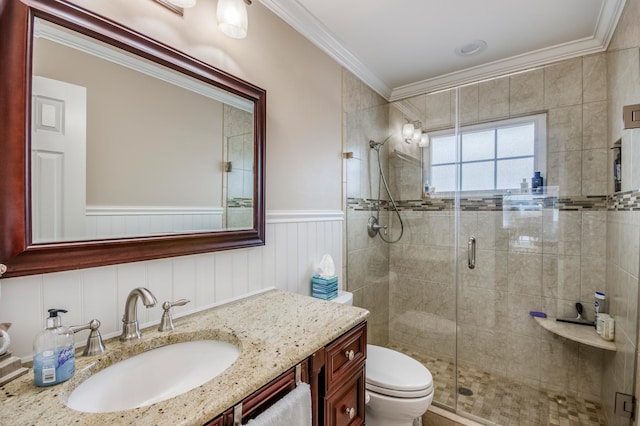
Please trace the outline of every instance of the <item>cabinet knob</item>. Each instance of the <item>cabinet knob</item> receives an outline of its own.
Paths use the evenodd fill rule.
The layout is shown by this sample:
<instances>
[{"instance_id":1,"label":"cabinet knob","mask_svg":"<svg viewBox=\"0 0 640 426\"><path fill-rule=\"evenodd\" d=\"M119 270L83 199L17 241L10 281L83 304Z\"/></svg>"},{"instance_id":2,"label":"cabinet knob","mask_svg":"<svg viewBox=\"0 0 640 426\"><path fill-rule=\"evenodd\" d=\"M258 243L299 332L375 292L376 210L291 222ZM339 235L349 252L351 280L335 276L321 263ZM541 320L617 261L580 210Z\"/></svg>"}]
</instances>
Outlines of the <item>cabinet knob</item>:
<instances>
[{"instance_id":1,"label":"cabinet knob","mask_svg":"<svg viewBox=\"0 0 640 426\"><path fill-rule=\"evenodd\" d=\"M353 419L355 416L356 411L355 408L351 407L353 408L346 408L345 410L345 414L349 416L349 419Z\"/></svg>"},{"instance_id":2,"label":"cabinet knob","mask_svg":"<svg viewBox=\"0 0 640 426\"><path fill-rule=\"evenodd\" d=\"M349 360L353 360L355 355L355 354L353 350L350 350L345 352L345 357Z\"/></svg>"}]
</instances>

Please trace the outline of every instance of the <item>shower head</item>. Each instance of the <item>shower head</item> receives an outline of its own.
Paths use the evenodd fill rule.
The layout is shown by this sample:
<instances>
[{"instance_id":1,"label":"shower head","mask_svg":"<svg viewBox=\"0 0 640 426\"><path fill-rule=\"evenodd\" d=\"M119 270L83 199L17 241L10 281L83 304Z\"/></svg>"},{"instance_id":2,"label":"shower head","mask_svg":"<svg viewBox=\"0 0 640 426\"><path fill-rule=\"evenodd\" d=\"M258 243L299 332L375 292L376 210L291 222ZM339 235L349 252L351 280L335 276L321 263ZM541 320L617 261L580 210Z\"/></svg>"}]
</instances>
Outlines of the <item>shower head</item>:
<instances>
[{"instance_id":1,"label":"shower head","mask_svg":"<svg viewBox=\"0 0 640 426\"><path fill-rule=\"evenodd\" d=\"M376 142L372 140L370 140L369 143L371 149L379 150L383 143Z\"/></svg>"},{"instance_id":2,"label":"shower head","mask_svg":"<svg viewBox=\"0 0 640 426\"><path fill-rule=\"evenodd\" d=\"M373 150L379 151L382 146L391 138L391 135L390 135L382 142L377 142L373 140L371 140L369 141L370 149L375 149Z\"/></svg>"}]
</instances>

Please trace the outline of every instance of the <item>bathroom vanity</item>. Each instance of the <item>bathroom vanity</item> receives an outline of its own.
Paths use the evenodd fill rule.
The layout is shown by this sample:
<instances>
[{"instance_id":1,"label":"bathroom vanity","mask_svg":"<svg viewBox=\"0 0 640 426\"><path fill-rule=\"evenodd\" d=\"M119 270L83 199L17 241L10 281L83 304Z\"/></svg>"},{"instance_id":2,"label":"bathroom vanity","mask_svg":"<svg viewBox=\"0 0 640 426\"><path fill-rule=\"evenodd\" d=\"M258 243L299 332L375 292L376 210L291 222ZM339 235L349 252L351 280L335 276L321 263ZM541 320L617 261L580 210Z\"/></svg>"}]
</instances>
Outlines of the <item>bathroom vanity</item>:
<instances>
[{"instance_id":1,"label":"bathroom vanity","mask_svg":"<svg viewBox=\"0 0 640 426\"><path fill-rule=\"evenodd\" d=\"M318 350L314 354L246 398L207 424L207 426L233 426L235 415L242 419L241 424L245 423L295 388L298 379L311 385L312 393L312 407L313 425L339 426L344 425L364 425L364 417L365 403L364 398L365 384L366 336L366 323L362 322L328 345Z\"/></svg>"},{"instance_id":2,"label":"bathroom vanity","mask_svg":"<svg viewBox=\"0 0 640 426\"><path fill-rule=\"evenodd\" d=\"M312 391L312 405L314 425L364 425L364 368L366 357L366 319L369 314L365 309L328 302L278 290L271 291L213 308L175 320L175 331L159 333L157 326L143 329L141 341L123 343L114 338L106 341L107 352L94 357L77 356L75 377L60 385L46 388L35 387L31 372L1 388L3 413L10 413L14 424L50 425L137 424L208 425L225 426L234 424L233 416L241 401L243 424L294 388L296 383L296 366L300 364L299 379L310 384ZM176 397L147 406L118 412L88 413L73 410L65 405L69 395L87 378L117 362L148 350L179 342L204 339L223 340L238 346L241 354L231 366L208 382Z\"/></svg>"}]
</instances>

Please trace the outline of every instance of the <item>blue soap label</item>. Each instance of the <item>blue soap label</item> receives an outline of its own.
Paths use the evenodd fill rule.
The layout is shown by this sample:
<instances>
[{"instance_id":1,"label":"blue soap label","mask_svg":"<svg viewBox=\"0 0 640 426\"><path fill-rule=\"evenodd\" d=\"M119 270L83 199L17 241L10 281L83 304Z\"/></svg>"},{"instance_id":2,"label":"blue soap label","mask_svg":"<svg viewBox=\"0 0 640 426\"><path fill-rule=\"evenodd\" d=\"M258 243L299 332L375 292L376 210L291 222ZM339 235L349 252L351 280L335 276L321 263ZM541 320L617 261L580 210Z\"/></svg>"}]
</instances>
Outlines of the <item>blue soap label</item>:
<instances>
[{"instance_id":1,"label":"blue soap label","mask_svg":"<svg viewBox=\"0 0 640 426\"><path fill-rule=\"evenodd\" d=\"M62 348L57 348L52 351L45 351L34 356L34 381L37 386L49 386L64 382L72 377L75 371L75 358L73 345Z\"/></svg>"}]
</instances>

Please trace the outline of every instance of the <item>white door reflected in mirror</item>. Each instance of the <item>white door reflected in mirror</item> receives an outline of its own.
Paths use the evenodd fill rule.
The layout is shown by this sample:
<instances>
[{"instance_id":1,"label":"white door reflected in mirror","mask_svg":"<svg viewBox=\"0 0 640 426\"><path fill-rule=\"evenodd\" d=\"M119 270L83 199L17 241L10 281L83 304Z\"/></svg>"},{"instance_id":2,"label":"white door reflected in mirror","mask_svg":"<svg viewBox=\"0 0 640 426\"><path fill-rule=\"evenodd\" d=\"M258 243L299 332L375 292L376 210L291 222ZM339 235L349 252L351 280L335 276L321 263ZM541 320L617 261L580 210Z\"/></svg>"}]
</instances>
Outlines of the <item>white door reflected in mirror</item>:
<instances>
[{"instance_id":1,"label":"white door reflected in mirror","mask_svg":"<svg viewBox=\"0 0 640 426\"><path fill-rule=\"evenodd\" d=\"M85 119L68 109L72 106L65 100L55 101L55 97L34 98L35 117L42 121L33 124L33 133L51 138L69 137L68 130L83 119L85 123L86 152L72 158L56 148L39 150L32 156L33 168L43 176L33 176L32 243L132 238L146 236L197 233L253 228L254 142L254 106L252 102L199 80L36 17L33 48L33 76L34 91L39 81L57 80L86 88ZM85 168L85 175L63 180L61 175L70 173L69 168ZM74 191L58 187L65 181L78 183ZM234 169L226 173L224 165L233 161ZM67 200L77 203L73 208L66 205Z\"/></svg>"},{"instance_id":2,"label":"white door reflected in mirror","mask_svg":"<svg viewBox=\"0 0 640 426\"><path fill-rule=\"evenodd\" d=\"M33 77L32 98L33 111L31 159L32 169L32 218L33 224L32 239L34 243L80 239L85 237L86 174L86 88L63 82L42 77Z\"/></svg>"}]
</instances>

